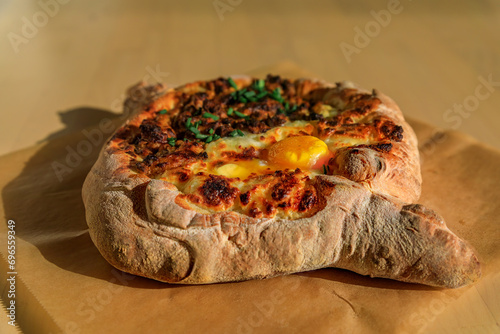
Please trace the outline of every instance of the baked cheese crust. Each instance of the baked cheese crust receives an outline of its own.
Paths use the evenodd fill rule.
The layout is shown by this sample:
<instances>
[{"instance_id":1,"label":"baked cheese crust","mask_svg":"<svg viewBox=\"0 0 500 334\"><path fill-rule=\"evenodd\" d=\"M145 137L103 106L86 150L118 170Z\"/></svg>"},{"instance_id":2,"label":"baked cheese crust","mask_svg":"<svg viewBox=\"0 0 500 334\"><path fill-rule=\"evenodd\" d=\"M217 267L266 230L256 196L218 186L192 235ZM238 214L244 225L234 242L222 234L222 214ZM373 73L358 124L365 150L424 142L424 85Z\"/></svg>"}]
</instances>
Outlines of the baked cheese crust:
<instances>
[{"instance_id":1,"label":"baked cheese crust","mask_svg":"<svg viewBox=\"0 0 500 334\"><path fill-rule=\"evenodd\" d=\"M292 219L312 216L324 207L325 201L315 176L322 174L340 175L385 193L411 202L417 198L420 190L418 158L413 132L407 128L400 113L389 114L382 98L375 92L366 92L355 88L352 84L340 83L334 86L319 81L282 79L278 76L268 75L265 80L250 78L219 78L215 80L191 83L170 91L145 108L133 119L119 130L112 139L111 145L116 149L115 153L125 155L131 172L173 183L182 194L175 199L178 204L205 214L228 210L239 212L254 218L277 217ZM281 155L281 159L270 159L269 154L275 144L293 136L300 137L295 143L307 140L325 143L320 159L311 166L297 161L298 155L307 160L311 152L296 152L297 145L289 140L277 155ZM395 183L405 183L405 188L413 191L401 192L401 186Z\"/></svg>"}]
</instances>

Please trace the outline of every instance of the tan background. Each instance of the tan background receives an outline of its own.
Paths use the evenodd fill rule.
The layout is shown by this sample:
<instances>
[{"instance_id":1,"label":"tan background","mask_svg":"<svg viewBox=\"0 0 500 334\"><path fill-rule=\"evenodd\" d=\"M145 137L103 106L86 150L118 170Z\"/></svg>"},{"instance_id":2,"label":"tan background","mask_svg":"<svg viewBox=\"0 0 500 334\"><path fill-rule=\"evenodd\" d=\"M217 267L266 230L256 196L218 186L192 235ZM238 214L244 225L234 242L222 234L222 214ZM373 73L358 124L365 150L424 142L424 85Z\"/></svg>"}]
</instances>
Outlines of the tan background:
<instances>
[{"instance_id":1,"label":"tan background","mask_svg":"<svg viewBox=\"0 0 500 334\"><path fill-rule=\"evenodd\" d=\"M373 36L348 62L340 47L342 42L355 46L355 28L365 29L374 19L370 11L388 10L388 1L285 1L217 0L230 6L221 19L214 7L214 0L186 1L171 1L57 0L68 3L50 7L54 15L44 22L41 5L36 1L3 0L0 4L0 56L1 125L0 155L25 147L77 122L86 123L85 119L68 119L58 113L84 106L117 111L124 88L145 77L154 82L152 72L158 69L157 77L166 83L176 84L198 79L239 73L287 59L327 80L352 80L368 88L376 87L395 99L406 114L444 128L454 127L500 149L500 86L465 117L454 115L454 120L444 119L446 110L475 94L479 76L500 82L500 2L493 0L456 1L400 0L400 13L391 15L390 23ZM34 33L26 21L40 25ZM8 38L21 42L13 44ZM42 0L49 3L56 0Z\"/></svg>"}]
</instances>

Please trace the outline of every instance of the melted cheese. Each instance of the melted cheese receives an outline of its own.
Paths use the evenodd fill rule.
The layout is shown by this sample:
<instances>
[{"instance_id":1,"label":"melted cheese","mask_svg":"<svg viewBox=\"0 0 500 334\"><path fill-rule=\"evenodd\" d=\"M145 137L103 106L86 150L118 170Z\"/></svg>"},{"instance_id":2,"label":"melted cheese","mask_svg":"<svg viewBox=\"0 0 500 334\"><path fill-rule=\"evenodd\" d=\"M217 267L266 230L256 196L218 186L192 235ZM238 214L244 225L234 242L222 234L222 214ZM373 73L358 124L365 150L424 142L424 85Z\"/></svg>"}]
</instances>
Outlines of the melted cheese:
<instances>
[{"instance_id":1,"label":"melted cheese","mask_svg":"<svg viewBox=\"0 0 500 334\"><path fill-rule=\"evenodd\" d=\"M245 132L244 136L230 137L225 137L210 143L205 147L208 156L207 163L200 161L185 167L193 176L201 172L205 175L211 174L224 176L234 179L235 186L239 188L245 184L242 182L250 177L265 174L270 174L277 170L292 169L299 168L312 176L323 172L323 167L333 155L335 151L343 147L369 144L370 138L359 139L345 136L341 137L337 136L320 139L314 136L315 128L314 122L302 121L288 122L283 126L274 128L262 134L253 134ZM199 184L193 180L199 180L199 177L191 177L188 182L177 182L175 176L165 173L161 178L175 184L181 192L190 193L196 190ZM242 158L234 155L240 154L246 149L254 148L258 153L258 158ZM332 112L333 108L328 111Z\"/></svg>"},{"instance_id":2,"label":"melted cheese","mask_svg":"<svg viewBox=\"0 0 500 334\"><path fill-rule=\"evenodd\" d=\"M314 131L314 126L310 123L306 121L297 121L288 123L281 127L277 127L270 130L263 134L252 134L244 131L244 136L230 137L226 137L212 142L205 147L210 160L220 157L222 152L235 151L240 152L246 148L253 147L257 149L262 149L291 135L297 135L303 132L311 135Z\"/></svg>"},{"instance_id":3,"label":"melted cheese","mask_svg":"<svg viewBox=\"0 0 500 334\"><path fill-rule=\"evenodd\" d=\"M328 146L331 151L334 151L340 148L345 147L361 145L366 144L370 144L372 141L368 138L358 138L346 137L348 136L342 137L337 136L335 137L330 137L325 139L324 141Z\"/></svg>"},{"instance_id":4,"label":"melted cheese","mask_svg":"<svg viewBox=\"0 0 500 334\"><path fill-rule=\"evenodd\" d=\"M335 116L338 115L339 111L335 108L327 104L322 104L320 109L317 112L323 116L325 118L330 118Z\"/></svg>"},{"instance_id":5,"label":"melted cheese","mask_svg":"<svg viewBox=\"0 0 500 334\"><path fill-rule=\"evenodd\" d=\"M244 180L253 174L262 174L268 171L273 170L264 160L258 159L254 159L249 161L237 161L239 162L225 164L215 169L215 174L221 175L232 178L238 178Z\"/></svg>"},{"instance_id":6,"label":"melted cheese","mask_svg":"<svg viewBox=\"0 0 500 334\"><path fill-rule=\"evenodd\" d=\"M333 152L343 147L369 144L370 138L359 139L350 137L330 137L322 139L313 136L315 131L315 122L300 121L289 122L283 126L274 128L262 134L244 133L244 136L222 138L207 145L206 150L209 162L217 162L217 165L207 168L202 165L198 164L192 168L194 173L203 172L244 180L253 175L265 174L280 169L293 169L298 168L313 173L321 173L323 165L328 163L328 159L333 156ZM237 154L249 148L265 153L257 159L230 158L230 153ZM330 107L324 110L329 113L336 113L335 109Z\"/></svg>"},{"instance_id":7,"label":"melted cheese","mask_svg":"<svg viewBox=\"0 0 500 334\"><path fill-rule=\"evenodd\" d=\"M301 178L309 179L323 173L323 167L339 148L369 143L370 138L362 139L335 136L326 138L319 138L315 136L315 122L295 121L273 129L261 134L253 134L245 132L244 136L230 137L225 137L210 143L206 146L207 160L199 161L183 167L191 175L187 181L181 183L174 174L165 173L161 178L175 184L181 193L199 196L199 190L210 174L228 177L230 186L239 189L239 195L251 190L252 194L249 204L243 204L237 199L232 206L231 210L246 212L250 210L259 210L267 215L291 219L300 218L303 213L283 208L274 208L272 213L265 211L270 207L265 203L275 203L270 194L272 183L276 181L275 176L271 174L278 170L287 170L291 172L297 168L301 168ZM190 200L184 200L186 205L203 213L215 212L219 209L209 207ZM302 185L293 186L294 193L289 194L286 200L293 205L294 198L302 197ZM246 149L254 153L248 155L242 154ZM335 112L333 108L324 110L329 113Z\"/></svg>"}]
</instances>

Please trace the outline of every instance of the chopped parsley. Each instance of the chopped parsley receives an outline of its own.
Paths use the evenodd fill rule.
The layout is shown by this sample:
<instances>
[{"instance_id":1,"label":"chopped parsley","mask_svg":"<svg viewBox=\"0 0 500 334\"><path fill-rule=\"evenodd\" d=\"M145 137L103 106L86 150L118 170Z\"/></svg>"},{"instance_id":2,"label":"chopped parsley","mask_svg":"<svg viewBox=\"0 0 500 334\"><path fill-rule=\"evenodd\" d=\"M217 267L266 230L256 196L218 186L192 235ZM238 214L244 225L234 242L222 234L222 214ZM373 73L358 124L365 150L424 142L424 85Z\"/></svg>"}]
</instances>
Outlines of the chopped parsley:
<instances>
[{"instance_id":1,"label":"chopped parsley","mask_svg":"<svg viewBox=\"0 0 500 334\"><path fill-rule=\"evenodd\" d=\"M261 93L257 94L256 98L259 100L267 96L268 94L268 92L266 91L262 91L264 92L259 92Z\"/></svg>"},{"instance_id":2,"label":"chopped parsley","mask_svg":"<svg viewBox=\"0 0 500 334\"><path fill-rule=\"evenodd\" d=\"M279 87L275 88L269 96L275 100L281 103L284 103L284 100L282 96L281 95L281 91Z\"/></svg>"},{"instance_id":3,"label":"chopped parsley","mask_svg":"<svg viewBox=\"0 0 500 334\"><path fill-rule=\"evenodd\" d=\"M233 137L240 136L244 136L244 134L241 130L237 129L238 130L233 130L233 131L229 133L229 136Z\"/></svg>"},{"instance_id":4,"label":"chopped parsley","mask_svg":"<svg viewBox=\"0 0 500 334\"><path fill-rule=\"evenodd\" d=\"M265 81L262 79L256 80L253 84L254 89L260 92L263 92L265 88Z\"/></svg>"},{"instance_id":5,"label":"chopped parsley","mask_svg":"<svg viewBox=\"0 0 500 334\"><path fill-rule=\"evenodd\" d=\"M265 81L261 79L254 81L251 87L254 90L249 90L249 88L245 88L238 90L236 85L231 85L231 81L234 83L230 77L228 80L232 87L237 90L230 94L231 98L236 101L242 103L252 102L256 102L265 97L269 94L265 89ZM279 92L275 95L278 100L282 98Z\"/></svg>"},{"instance_id":6,"label":"chopped parsley","mask_svg":"<svg viewBox=\"0 0 500 334\"><path fill-rule=\"evenodd\" d=\"M167 112L167 110L165 109L161 109L163 110L159 111L159 114L166 114Z\"/></svg>"},{"instance_id":7,"label":"chopped parsley","mask_svg":"<svg viewBox=\"0 0 500 334\"><path fill-rule=\"evenodd\" d=\"M206 139L210 136L204 134L198 133L195 135L196 140L197 139Z\"/></svg>"},{"instance_id":8,"label":"chopped parsley","mask_svg":"<svg viewBox=\"0 0 500 334\"><path fill-rule=\"evenodd\" d=\"M213 141L221 138L220 136L214 133L214 129L209 129L209 134L202 134L198 128L198 126L202 124L202 121L200 120L194 123L192 123L192 119L193 118L189 117L186 122L186 128L190 131L195 134L195 138L198 139L205 140L206 143L209 143ZM220 118L217 116L209 113L205 113L202 117L210 118L218 120ZM175 138L171 138L168 139L170 145L171 141L171 139L173 139L174 140L172 146L176 145L175 144ZM184 138L185 143L187 140L187 138Z\"/></svg>"},{"instance_id":9,"label":"chopped parsley","mask_svg":"<svg viewBox=\"0 0 500 334\"><path fill-rule=\"evenodd\" d=\"M210 118L216 121L219 120L219 117L210 113L206 112L203 115L204 118Z\"/></svg>"},{"instance_id":10,"label":"chopped parsley","mask_svg":"<svg viewBox=\"0 0 500 334\"><path fill-rule=\"evenodd\" d=\"M240 112L235 110L234 113L235 115L241 118L249 119L248 118L250 117Z\"/></svg>"},{"instance_id":11,"label":"chopped parsley","mask_svg":"<svg viewBox=\"0 0 500 334\"><path fill-rule=\"evenodd\" d=\"M227 79L231 87L232 87L237 90L238 90L238 87L234 81L230 76L228 79Z\"/></svg>"},{"instance_id":12,"label":"chopped parsley","mask_svg":"<svg viewBox=\"0 0 500 334\"><path fill-rule=\"evenodd\" d=\"M290 108L289 104L287 101L284 105L285 108L284 109L280 108L279 107L277 112L280 114L283 114L287 116L288 116L296 111L297 111L298 107L296 104L294 105Z\"/></svg>"},{"instance_id":13,"label":"chopped parsley","mask_svg":"<svg viewBox=\"0 0 500 334\"><path fill-rule=\"evenodd\" d=\"M226 82L235 90L230 93L232 101L238 103L257 102L269 96L283 105L278 109L278 113L288 116L299 108L297 105L284 100L281 88L278 87L271 91L266 90L266 82L262 79L255 80L250 86L240 89L232 78L228 77ZM186 121L186 129L194 134L196 139L202 140L207 144L222 137L216 134L213 128L208 129L204 134L198 129L201 124L207 125L206 121L199 120L193 123L191 116ZM238 117L246 120L251 119L249 115L237 110L233 107L228 107L227 112L227 116ZM206 119L212 119L216 121L220 120L220 116L208 112L204 112L198 108L196 116L200 115ZM233 137L240 136L244 136L243 130L237 129L230 132L228 136ZM176 138L168 138L169 144L175 145ZM168 112L165 108L158 113L163 114ZM326 175L328 171L327 166L323 166Z\"/></svg>"},{"instance_id":14,"label":"chopped parsley","mask_svg":"<svg viewBox=\"0 0 500 334\"><path fill-rule=\"evenodd\" d=\"M243 95L248 99L253 97L257 94L253 91L246 91Z\"/></svg>"}]
</instances>

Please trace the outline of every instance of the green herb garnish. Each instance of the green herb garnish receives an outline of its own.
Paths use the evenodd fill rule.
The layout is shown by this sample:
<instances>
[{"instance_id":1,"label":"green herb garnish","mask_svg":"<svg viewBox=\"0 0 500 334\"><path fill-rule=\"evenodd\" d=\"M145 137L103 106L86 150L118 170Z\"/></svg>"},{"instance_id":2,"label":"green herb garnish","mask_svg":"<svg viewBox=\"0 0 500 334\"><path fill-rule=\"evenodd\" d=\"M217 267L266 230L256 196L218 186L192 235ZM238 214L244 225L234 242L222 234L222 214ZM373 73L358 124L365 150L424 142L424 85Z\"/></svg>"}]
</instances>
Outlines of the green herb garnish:
<instances>
[{"instance_id":1,"label":"green herb garnish","mask_svg":"<svg viewBox=\"0 0 500 334\"><path fill-rule=\"evenodd\" d=\"M228 79L227 79L231 87L232 87L237 90L238 88L238 87L234 81L230 76Z\"/></svg>"},{"instance_id":2,"label":"green herb garnish","mask_svg":"<svg viewBox=\"0 0 500 334\"><path fill-rule=\"evenodd\" d=\"M209 129L209 134L213 134L214 133L214 129L210 128L212 129Z\"/></svg>"},{"instance_id":3,"label":"green herb garnish","mask_svg":"<svg viewBox=\"0 0 500 334\"><path fill-rule=\"evenodd\" d=\"M271 94L270 93L270 97L277 101L281 103L285 102L284 101L281 95L281 91L280 88L275 88Z\"/></svg>"},{"instance_id":4,"label":"green herb garnish","mask_svg":"<svg viewBox=\"0 0 500 334\"><path fill-rule=\"evenodd\" d=\"M165 109L161 109L163 110L159 111L159 114L166 114L167 112L167 110Z\"/></svg>"},{"instance_id":5,"label":"green herb garnish","mask_svg":"<svg viewBox=\"0 0 500 334\"><path fill-rule=\"evenodd\" d=\"M254 82L254 88L257 90L262 92L264 90L265 86L265 81L261 79L260 79Z\"/></svg>"},{"instance_id":6,"label":"green herb garnish","mask_svg":"<svg viewBox=\"0 0 500 334\"><path fill-rule=\"evenodd\" d=\"M244 134L241 130L237 129L238 130L233 130L233 131L229 133L229 136L233 137L240 136L244 136Z\"/></svg>"},{"instance_id":7,"label":"green herb garnish","mask_svg":"<svg viewBox=\"0 0 500 334\"><path fill-rule=\"evenodd\" d=\"M219 117L210 113L206 112L203 115L204 118L210 118L216 121L219 120Z\"/></svg>"},{"instance_id":8,"label":"green herb garnish","mask_svg":"<svg viewBox=\"0 0 500 334\"><path fill-rule=\"evenodd\" d=\"M248 118L250 117L240 112L235 110L234 113L235 115L241 118L249 119Z\"/></svg>"},{"instance_id":9,"label":"green herb garnish","mask_svg":"<svg viewBox=\"0 0 500 334\"><path fill-rule=\"evenodd\" d=\"M234 108L230 107L227 112L227 115L231 116L232 115L234 110L232 109Z\"/></svg>"},{"instance_id":10,"label":"green herb garnish","mask_svg":"<svg viewBox=\"0 0 500 334\"><path fill-rule=\"evenodd\" d=\"M297 110L298 106L297 105L293 105L293 106L291 109L288 102L287 101L284 105L285 107L284 109L280 108L279 107L277 113L279 114L283 114L287 116L288 116Z\"/></svg>"},{"instance_id":11,"label":"green herb garnish","mask_svg":"<svg viewBox=\"0 0 500 334\"><path fill-rule=\"evenodd\" d=\"M247 93L248 93L246 88L244 88L238 91L237 92L238 101L244 103L248 102L247 98L245 97Z\"/></svg>"},{"instance_id":12,"label":"green herb garnish","mask_svg":"<svg viewBox=\"0 0 500 334\"><path fill-rule=\"evenodd\" d=\"M253 91L246 91L245 93L244 91L244 95L246 98L250 98L255 96L257 94Z\"/></svg>"},{"instance_id":13,"label":"green herb garnish","mask_svg":"<svg viewBox=\"0 0 500 334\"><path fill-rule=\"evenodd\" d=\"M175 146L176 140L176 138L174 137L169 138L167 140L169 145L174 146Z\"/></svg>"},{"instance_id":14,"label":"green herb garnish","mask_svg":"<svg viewBox=\"0 0 500 334\"><path fill-rule=\"evenodd\" d=\"M203 134L199 133L198 132L195 136L196 139L204 139L208 138L208 135Z\"/></svg>"},{"instance_id":15,"label":"green herb garnish","mask_svg":"<svg viewBox=\"0 0 500 334\"><path fill-rule=\"evenodd\" d=\"M267 96L269 94L265 91L260 93L256 96L257 99L261 99Z\"/></svg>"}]
</instances>

